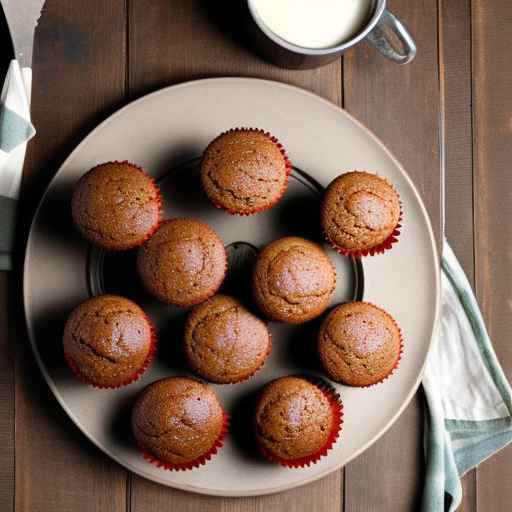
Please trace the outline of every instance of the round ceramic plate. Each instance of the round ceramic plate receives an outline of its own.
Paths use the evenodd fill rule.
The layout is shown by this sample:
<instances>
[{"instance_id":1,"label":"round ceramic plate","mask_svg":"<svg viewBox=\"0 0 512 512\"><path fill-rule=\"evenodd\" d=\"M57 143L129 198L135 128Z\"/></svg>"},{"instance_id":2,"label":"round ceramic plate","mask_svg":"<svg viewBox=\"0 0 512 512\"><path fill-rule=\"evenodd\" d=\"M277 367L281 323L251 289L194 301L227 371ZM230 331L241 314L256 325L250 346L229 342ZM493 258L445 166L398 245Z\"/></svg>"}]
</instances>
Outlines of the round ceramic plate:
<instances>
[{"instance_id":1,"label":"round ceramic plate","mask_svg":"<svg viewBox=\"0 0 512 512\"><path fill-rule=\"evenodd\" d=\"M417 190L398 162L368 130L343 111L328 102L303 90L274 82L251 79L225 78L196 81L164 89L131 103L101 124L74 150L53 179L34 219L26 253L24 283L25 310L33 349L47 382L64 409L86 436L112 458L139 475L168 486L212 495L243 496L273 493L311 482L339 468L367 448L392 425L417 389L436 324L439 298L438 261L430 222ZM137 393L150 382L169 375L188 373L181 353L181 329L186 311L158 304L143 291L136 276L133 252L109 254L90 248L76 233L70 219L70 194L77 179L95 164L111 160L128 160L144 167L159 181L165 200L165 213L169 216L192 216L203 219L217 230L228 248L230 269L224 290L234 294L246 295L251 265L259 248L277 237L294 234L319 240L318 211L322 189L341 172L354 169L374 171L392 181L400 195L405 215L399 243L383 255L366 258L362 264L328 251L337 268L338 283L333 303L362 298L383 307L394 316L403 330L406 349L398 371L382 384L365 390L336 385L344 403L344 429L334 448L317 464L305 469L284 469L264 461L255 449L251 433L251 412L256 394L264 383L279 376L301 373L322 375L314 349L318 321L297 327L271 323L274 351L263 369L244 384L213 386L232 417L232 429L223 449L207 465L193 471L173 472L156 468L140 456L132 442L129 429L130 410ZM140 303L155 320L160 335L157 361L141 380L119 390L94 390L78 382L67 368L62 355L61 340L63 325L70 310L90 295L104 292L124 294ZM294 167L287 193L280 204L270 211L249 217L234 217L212 207L200 189L198 177L199 158L209 141L223 131L236 126L261 127L278 137L286 148Z\"/></svg>"}]
</instances>

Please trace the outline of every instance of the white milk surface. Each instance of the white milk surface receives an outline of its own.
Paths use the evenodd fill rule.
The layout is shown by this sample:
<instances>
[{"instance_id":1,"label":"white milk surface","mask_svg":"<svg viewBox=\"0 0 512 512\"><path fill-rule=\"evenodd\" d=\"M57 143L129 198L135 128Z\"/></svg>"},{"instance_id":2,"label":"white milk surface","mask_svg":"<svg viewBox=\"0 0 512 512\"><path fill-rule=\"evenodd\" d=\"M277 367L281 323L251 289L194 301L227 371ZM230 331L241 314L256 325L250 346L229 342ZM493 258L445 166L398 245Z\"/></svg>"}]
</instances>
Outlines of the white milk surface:
<instances>
[{"instance_id":1,"label":"white milk surface","mask_svg":"<svg viewBox=\"0 0 512 512\"><path fill-rule=\"evenodd\" d=\"M372 0L254 0L253 4L256 11L267 27L273 32L288 42L299 46L318 49L332 47L350 39L362 28L368 18L372 4Z\"/></svg>"}]
</instances>

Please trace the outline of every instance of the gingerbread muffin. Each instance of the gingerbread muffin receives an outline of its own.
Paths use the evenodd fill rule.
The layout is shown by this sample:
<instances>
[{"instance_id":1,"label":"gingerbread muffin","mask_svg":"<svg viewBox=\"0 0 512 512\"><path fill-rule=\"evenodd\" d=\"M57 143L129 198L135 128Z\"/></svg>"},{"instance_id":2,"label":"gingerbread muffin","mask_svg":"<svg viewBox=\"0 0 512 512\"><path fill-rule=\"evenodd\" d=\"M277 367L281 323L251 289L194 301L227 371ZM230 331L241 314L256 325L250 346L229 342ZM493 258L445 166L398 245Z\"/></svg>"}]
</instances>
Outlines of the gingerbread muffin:
<instances>
[{"instance_id":1,"label":"gingerbread muffin","mask_svg":"<svg viewBox=\"0 0 512 512\"><path fill-rule=\"evenodd\" d=\"M195 372L205 379L217 383L235 383L246 379L253 375L264 363L271 351L271 338L270 333L265 323L250 312L237 299L224 295L216 295L205 302L195 307L188 316L185 329L185 349L187 360Z\"/></svg>"},{"instance_id":2,"label":"gingerbread muffin","mask_svg":"<svg viewBox=\"0 0 512 512\"><path fill-rule=\"evenodd\" d=\"M167 469L182 470L191 469L206 463L217 451L222 444L227 428L227 418L217 397L209 386L193 379L177 377L171 377L154 382L145 388L137 400L133 409L131 422L133 435L144 457L155 465Z\"/></svg>"},{"instance_id":3,"label":"gingerbread muffin","mask_svg":"<svg viewBox=\"0 0 512 512\"><path fill-rule=\"evenodd\" d=\"M313 319L325 311L329 304L336 286L336 273L332 263L322 247L310 241L297 237L286 237L275 241L265 247L258 257L253 275L253 286L256 303L268 317L282 322L298 324Z\"/></svg>"},{"instance_id":4,"label":"gingerbread muffin","mask_svg":"<svg viewBox=\"0 0 512 512\"><path fill-rule=\"evenodd\" d=\"M145 371L152 359L155 351L155 337L153 325L139 306L125 298L113 295L102 295L87 300L78 306L70 315L65 326L63 338L64 356L73 372L84 382L100 388L116 388L133 382Z\"/></svg>"},{"instance_id":5,"label":"gingerbread muffin","mask_svg":"<svg viewBox=\"0 0 512 512\"><path fill-rule=\"evenodd\" d=\"M72 217L81 234L91 243L107 250L127 250L141 245L157 230L161 217L162 200L159 189L151 177L140 168L127 162L109 162L97 166L84 175L75 186L72 198Z\"/></svg>"},{"instance_id":6,"label":"gingerbread muffin","mask_svg":"<svg viewBox=\"0 0 512 512\"><path fill-rule=\"evenodd\" d=\"M232 214L250 215L270 208L278 202L286 190L291 166L283 148L274 137L262 130L252 129L235 129L224 133L211 142L204 153L201 169L202 184L207 195L214 205L227 211Z\"/></svg>"},{"instance_id":7,"label":"gingerbread muffin","mask_svg":"<svg viewBox=\"0 0 512 512\"><path fill-rule=\"evenodd\" d=\"M223 242L212 228L200 221L190 218L177 218L163 222L155 234L144 246L139 249L137 263L139 274L144 285L150 293L160 300L167 303L182 307L186 307L200 303L216 293L226 274L227 259Z\"/></svg>"},{"instance_id":8,"label":"gingerbread muffin","mask_svg":"<svg viewBox=\"0 0 512 512\"><path fill-rule=\"evenodd\" d=\"M399 234L401 211L400 203L398 194L389 182L383 178L367 172L354 171L343 174L334 180L327 188L321 207L321 222L324 233L331 244L341 254L357 256L371 255L383 252L396 242Z\"/></svg>"},{"instance_id":9,"label":"gingerbread muffin","mask_svg":"<svg viewBox=\"0 0 512 512\"><path fill-rule=\"evenodd\" d=\"M354 302L341 305L334 309L323 322L319 334L319 352L322 363L328 375L332 380L353 386L364 387L379 383L389 376L398 365L402 351L402 341L400 329L393 318L385 311L371 304L363 302Z\"/></svg>"},{"instance_id":10,"label":"gingerbread muffin","mask_svg":"<svg viewBox=\"0 0 512 512\"><path fill-rule=\"evenodd\" d=\"M256 437L259 445L266 458L287 467L302 467L316 462L327 453L337 439L341 426L342 407L339 398L331 388L318 386L303 378L295 377L284 377L274 380L265 386L257 402L255 416Z\"/></svg>"}]
</instances>

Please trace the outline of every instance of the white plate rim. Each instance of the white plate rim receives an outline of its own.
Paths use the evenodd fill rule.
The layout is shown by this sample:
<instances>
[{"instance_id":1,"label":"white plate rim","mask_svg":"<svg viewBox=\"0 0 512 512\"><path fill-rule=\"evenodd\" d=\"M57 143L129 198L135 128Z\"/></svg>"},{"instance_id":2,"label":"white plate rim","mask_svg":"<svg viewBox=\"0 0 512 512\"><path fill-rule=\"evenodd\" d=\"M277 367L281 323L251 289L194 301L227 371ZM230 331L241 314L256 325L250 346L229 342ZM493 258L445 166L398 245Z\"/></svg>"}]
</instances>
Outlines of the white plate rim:
<instances>
[{"instance_id":1,"label":"white plate rim","mask_svg":"<svg viewBox=\"0 0 512 512\"><path fill-rule=\"evenodd\" d=\"M274 494L309 484L322 478L343 467L365 451L388 431L408 406L420 385L428 358L438 329L440 312L440 265L439 254L430 218L419 192L410 176L395 156L374 133L348 112L322 97L299 87L276 81L256 78L238 77L217 77L194 80L168 86L142 96L122 107L98 124L87 134L63 162L48 184L32 219L26 243L23 267L23 303L24 315L31 347L40 370L58 403L81 432L97 447L109 457L130 472L139 476L172 488L205 495L227 497L247 497ZM382 429L342 464L337 465L301 481L272 488L267 491L243 492L217 492L190 485L170 483L165 480L151 477L130 467L119 458L111 453L108 448L88 434L63 400L54 382L41 359L30 320L27 291L28 286L29 246L32 232L40 211L53 184L63 168L67 166L95 132L103 129L130 108L151 98L166 94L171 89L200 86L213 82L220 83L260 82L265 84L289 89L324 103L352 121L387 154L405 178L414 194L421 212L425 219L434 261L435 285L434 321L431 330L428 351L416 381L401 406Z\"/></svg>"}]
</instances>

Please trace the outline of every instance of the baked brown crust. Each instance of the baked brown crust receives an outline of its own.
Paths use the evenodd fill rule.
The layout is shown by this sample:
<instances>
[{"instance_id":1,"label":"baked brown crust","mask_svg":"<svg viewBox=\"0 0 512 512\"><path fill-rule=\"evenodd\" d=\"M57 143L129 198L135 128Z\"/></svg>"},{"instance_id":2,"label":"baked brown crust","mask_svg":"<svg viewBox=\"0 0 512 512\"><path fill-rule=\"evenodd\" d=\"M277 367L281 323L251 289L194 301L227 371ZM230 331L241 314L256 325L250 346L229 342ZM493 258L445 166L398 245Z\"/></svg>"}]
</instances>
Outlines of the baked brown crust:
<instances>
[{"instance_id":1,"label":"baked brown crust","mask_svg":"<svg viewBox=\"0 0 512 512\"><path fill-rule=\"evenodd\" d=\"M390 183L383 178L367 172L353 171L341 175L332 182L326 190L321 209L321 222L324 233L332 244L338 248L350 250L367 250L379 246L392 236L400 221L400 204L398 195Z\"/></svg>"},{"instance_id":2,"label":"baked brown crust","mask_svg":"<svg viewBox=\"0 0 512 512\"><path fill-rule=\"evenodd\" d=\"M237 299L224 295L216 295L193 309L187 319L184 339L187 359L192 368L202 377L210 381L218 383L232 383L241 381L251 376L263 365L271 350L271 336L265 323L246 309Z\"/></svg>"},{"instance_id":3,"label":"baked brown crust","mask_svg":"<svg viewBox=\"0 0 512 512\"><path fill-rule=\"evenodd\" d=\"M308 240L297 237L286 237L275 241L265 247L258 257L253 275L253 285L255 300L262 311L269 317L276 320L289 323L301 323L312 319L320 315L328 307L336 285L336 274L332 263L322 247Z\"/></svg>"},{"instance_id":4,"label":"baked brown crust","mask_svg":"<svg viewBox=\"0 0 512 512\"><path fill-rule=\"evenodd\" d=\"M163 222L152 238L143 246L139 249L137 261L138 272L144 285L155 297L164 302L184 307L200 303L214 294L220 286L225 276L227 260L223 242L212 228L200 221L190 218L177 218Z\"/></svg>"},{"instance_id":5,"label":"baked brown crust","mask_svg":"<svg viewBox=\"0 0 512 512\"><path fill-rule=\"evenodd\" d=\"M225 133L213 140L207 148L204 154L201 167L201 178L204 189L210 200L217 206L225 209L231 213L242 214L250 214L270 208L280 199L287 185L289 170L289 165L283 150L276 140L262 130L244 129L236 129Z\"/></svg>"},{"instance_id":6,"label":"baked brown crust","mask_svg":"<svg viewBox=\"0 0 512 512\"><path fill-rule=\"evenodd\" d=\"M152 348L154 332L151 323L140 307L128 299L113 295L102 295L87 300L72 311L66 323L63 338L63 347L66 358L70 359L83 380L100 387L117 387L129 381L145 364Z\"/></svg>"},{"instance_id":7,"label":"baked brown crust","mask_svg":"<svg viewBox=\"0 0 512 512\"><path fill-rule=\"evenodd\" d=\"M310 456L318 452L327 444L332 431L333 413L328 399L318 387L304 379L296 377L284 377L275 380L266 385L261 394L257 403L255 416L256 432L258 442L266 450L275 456L285 460L299 459Z\"/></svg>"},{"instance_id":8,"label":"baked brown crust","mask_svg":"<svg viewBox=\"0 0 512 512\"><path fill-rule=\"evenodd\" d=\"M72 217L81 234L90 242L107 250L125 250L141 245L157 229L161 215L161 198L159 190L152 178L140 168L127 162L109 162L94 167L79 180L75 187L72 198Z\"/></svg>"},{"instance_id":9,"label":"baked brown crust","mask_svg":"<svg viewBox=\"0 0 512 512\"><path fill-rule=\"evenodd\" d=\"M221 404L212 389L205 384L189 378L173 377L157 381L146 387L137 400L132 413L132 430L139 447L149 453L160 461L176 465L185 464L193 461L210 451L223 431L224 415Z\"/></svg>"},{"instance_id":10,"label":"baked brown crust","mask_svg":"<svg viewBox=\"0 0 512 512\"><path fill-rule=\"evenodd\" d=\"M341 305L334 309L324 321L319 332L319 352L322 363L327 373L332 380L354 386L367 386L378 383L391 374L400 359L401 351L401 335L400 330L393 318L385 311L371 304L362 302L354 302Z\"/></svg>"}]
</instances>

